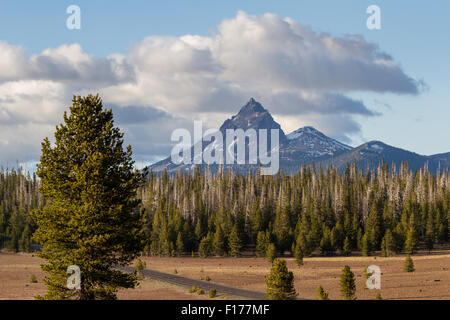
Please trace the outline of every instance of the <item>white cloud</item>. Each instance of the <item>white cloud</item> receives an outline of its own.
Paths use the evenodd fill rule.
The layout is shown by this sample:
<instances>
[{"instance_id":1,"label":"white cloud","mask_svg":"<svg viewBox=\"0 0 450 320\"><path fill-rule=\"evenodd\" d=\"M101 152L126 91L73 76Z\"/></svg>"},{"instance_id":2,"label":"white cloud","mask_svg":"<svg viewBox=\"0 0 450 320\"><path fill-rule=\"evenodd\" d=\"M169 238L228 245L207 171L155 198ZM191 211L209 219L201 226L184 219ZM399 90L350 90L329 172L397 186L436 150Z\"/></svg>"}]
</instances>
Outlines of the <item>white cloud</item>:
<instances>
[{"instance_id":1,"label":"white cloud","mask_svg":"<svg viewBox=\"0 0 450 320\"><path fill-rule=\"evenodd\" d=\"M211 125L218 126L252 96L263 103L280 123L287 133L303 125L313 125L333 136L348 140L348 135L358 133L360 128L353 115L372 116L377 115L365 106L364 102L350 98L345 94L356 91L391 92L401 94L418 94L419 84L405 73L394 59L377 46L356 35L337 37L324 33L315 32L311 28L291 19L268 13L260 16L251 16L240 10L234 18L222 21L212 36L185 35L180 37L150 36L138 43L128 55L112 54L105 58L98 58L84 52L79 44L68 44L46 49L36 55L28 55L23 48L0 41L0 143L7 152L22 160L31 157L31 144L49 134L66 108L70 105L72 94L100 93L106 106L113 105L123 122L122 127L129 133L129 141L136 146L138 156L142 158L164 153L168 146L169 128L188 125L186 119L208 119ZM32 139L16 140L13 148L13 136L30 130L36 132Z\"/></svg>"}]
</instances>

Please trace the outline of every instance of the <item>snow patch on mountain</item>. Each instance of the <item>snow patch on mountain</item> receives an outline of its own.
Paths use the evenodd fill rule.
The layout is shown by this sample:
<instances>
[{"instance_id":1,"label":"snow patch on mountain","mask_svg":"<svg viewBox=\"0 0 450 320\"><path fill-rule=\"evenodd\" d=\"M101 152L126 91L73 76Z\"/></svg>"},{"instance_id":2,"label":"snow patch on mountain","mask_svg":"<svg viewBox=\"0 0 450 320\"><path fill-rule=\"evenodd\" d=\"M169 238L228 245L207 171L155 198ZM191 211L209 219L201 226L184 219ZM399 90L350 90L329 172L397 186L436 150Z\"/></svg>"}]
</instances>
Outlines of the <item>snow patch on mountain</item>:
<instances>
[{"instance_id":1,"label":"snow patch on mountain","mask_svg":"<svg viewBox=\"0 0 450 320\"><path fill-rule=\"evenodd\" d=\"M286 136L288 141L290 152L302 151L314 157L318 157L326 155L333 155L339 152L347 151L352 149L351 147L346 145L326 136L322 133L316 129L310 126L308 126L298 129L291 133Z\"/></svg>"}]
</instances>

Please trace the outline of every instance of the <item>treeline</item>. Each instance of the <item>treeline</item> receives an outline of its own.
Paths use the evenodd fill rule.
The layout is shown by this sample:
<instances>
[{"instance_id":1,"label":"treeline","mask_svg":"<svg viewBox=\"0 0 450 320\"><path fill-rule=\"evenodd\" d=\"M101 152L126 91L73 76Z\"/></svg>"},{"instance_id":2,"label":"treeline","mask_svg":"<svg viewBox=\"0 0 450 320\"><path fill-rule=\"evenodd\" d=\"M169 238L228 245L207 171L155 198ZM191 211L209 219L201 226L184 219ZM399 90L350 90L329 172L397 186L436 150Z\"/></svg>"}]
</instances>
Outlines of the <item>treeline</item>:
<instances>
[{"instance_id":1,"label":"treeline","mask_svg":"<svg viewBox=\"0 0 450 320\"><path fill-rule=\"evenodd\" d=\"M275 255L287 252L302 256L309 256L314 252L326 255L339 254L348 255L357 250L366 256L380 250L382 255L389 256L403 251L414 253L419 247L431 249L438 243L449 242L450 198L450 179L448 169L434 174L425 167L414 174L404 163L399 170L384 163L376 171L364 172L350 164L342 174L332 166L326 169L305 166L295 175L262 176L257 174L237 175L230 171L219 170L216 175L196 169L192 174L179 173L175 175L150 173L146 184L139 189L139 197L143 198L140 211L144 221L143 231L146 236L145 255L173 255L198 253L202 256L219 255L237 256L243 250L255 250L259 256ZM43 201L38 191L39 181L36 176L17 169L0 169L0 248L6 248L16 251L31 251L33 247L31 236L36 228L29 214L34 209L42 207Z\"/></svg>"},{"instance_id":2,"label":"treeline","mask_svg":"<svg viewBox=\"0 0 450 320\"><path fill-rule=\"evenodd\" d=\"M331 166L327 169L303 166L297 174L269 176L255 175L237 175L222 169L215 175L197 169L191 174L180 173L171 176L164 172L160 177L150 172L148 182L140 191L143 202L141 213L144 217L147 243L145 253L151 255L174 255L198 252L201 256L220 255L238 255L242 250L254 248L259 256L290 252L299 257L308 256L314 252L326 255L339 254L348 255L357 250L368 256L379 250L385 257L404 251L413 253L421 246L430 250L438 243L449 242L450 198L450 178L447 170L433 174L426 166L414 174L404 162L398 171L394 164L391 168L383 162L377 170L364 172L356 168L355 164L347 166L345 172L341 173Z\"/></svg>"},{"instance_id":3,"label":"treeline","mask_svg":"<svg viewBox=\"0 0 450 320\"><path fill-rule=\"evenodd\" d=\"M5 248L15 251L24 251L29 253L33 248L31 237L35 229L35 225L30 216L31 210L39 208L42 204L38 189L39 182L35 174L31 175L22 169L10 169L0 168L0 249Z\"/></svg>"}]
</instances>

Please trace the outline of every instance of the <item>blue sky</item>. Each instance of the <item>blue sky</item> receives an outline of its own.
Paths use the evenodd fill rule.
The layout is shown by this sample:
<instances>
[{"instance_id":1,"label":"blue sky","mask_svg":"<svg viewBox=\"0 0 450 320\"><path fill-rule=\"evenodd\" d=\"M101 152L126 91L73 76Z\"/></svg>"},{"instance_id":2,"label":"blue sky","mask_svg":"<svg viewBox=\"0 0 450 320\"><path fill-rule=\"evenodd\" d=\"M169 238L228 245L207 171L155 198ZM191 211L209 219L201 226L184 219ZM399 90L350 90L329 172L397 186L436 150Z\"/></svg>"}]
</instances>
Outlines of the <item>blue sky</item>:
<instances>
[{"instance_id":1,"label":"blue sky","mask_svg":"<svg viewBox=\"0 0 450 320\"><path fill-rule=\"evenodd\" d=\"M348 143L356 145L369 140L378 140L423 154L431 154L450 151L449 108L450 94L448 88L450 77L450 43L448 34L450 30L450 2L446 0L424 1L413 0L383 1L378 0L282 1L142 1L45 1L5 0L0 3L0 39L9 45L21 47L28 56L37 55L48 48L56 48L66 44L80 44L83 52L97 58L105 58L112 54L129 55L146 37L153 36L180 37L187 34L211 37L218 33L217 27L225 19L234 19L239 10L256 17L269 13L278 14L282 20L287 17L309 27L317 33L326 32L335 37L342 37L347 34L361 34L367 42L378 45L381 51L390 55L406 75L416 80L422 80L426 85L417 95L400 92L382 92L374 90L350 90L345 92L345 96L354 100L361 100L368 109L382 114L377 116L350 115L361 128L347 132ZM375 3L381 7L381 30L370 31L366 27L366 7ZM82 30L68 30L65 25L67 16L66 9L71 3L81 7ZM133 106L148 106L178 117L177 109L156 104L155 99L145 103L135 100ZM131 141L144 149L145 141L137 141L136 137L143 129L130 130ZM119 107L127 106L120 99L110 98L110 103ZM18 148L18 157L30 162L34 156L30 153L21 155ZM295 128L295 123L283 124L286 116L277 118L283 127ZM148 161L149 152L141 152L140 161ZM78 86L64 86L65 90L86 90ZM229 115L238 109L245 101L230 108ZM263 103L273 113L277 113L276 107ZM337 138L342 137L334 131L325 132ZM307 125L308 117L303 118L301 114L295 119L307 119L300 124ZM324 122L317 121L320 129L324 130ZM180 112L180 117L189 118L188 114ZM159 157L165 151L161 147ZM67 101L66 97L57 101Z\"/></svg>"}]
</instances>

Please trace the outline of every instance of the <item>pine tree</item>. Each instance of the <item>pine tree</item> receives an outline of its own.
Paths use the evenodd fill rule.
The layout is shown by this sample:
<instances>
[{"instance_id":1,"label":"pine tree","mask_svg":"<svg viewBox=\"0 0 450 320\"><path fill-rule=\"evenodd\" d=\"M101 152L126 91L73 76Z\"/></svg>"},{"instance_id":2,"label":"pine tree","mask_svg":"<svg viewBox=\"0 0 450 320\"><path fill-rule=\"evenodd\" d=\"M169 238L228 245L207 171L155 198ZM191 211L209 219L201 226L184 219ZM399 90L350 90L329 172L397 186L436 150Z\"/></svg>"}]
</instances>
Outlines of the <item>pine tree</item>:
<instances>
[{"instance_id":1,"label":"pine tree","mask_svg":"<svg viewBox=\"0 0 450 320\"><path fill-rule=\"evenodd\" d=\"M361 247L362 255L365 256L369 256L371 253L371 246L370 239L367 233L365 233L362 238L361 242L362 248Z\"/></svg>"},{"instance_id":2,"label":"pine tree","mask_svg":"<svg viewBox=\"0 0 450 320\"><path fill-rule=\"evenodd\" d=\"M266 237L266 236L265 232L261 231L260 230L257 234L256 250L257 256L262 257L266 255L266 252L268 244L268 240Z\"/></svg>"},{"instance_id":3,"label":"pine tree","mask_svg":"<svg viewBox=\"0 0 450 320\"><path fill-rule=\"evenodd\" d=\"M214 250L213 247L212 239L211 234L208 234L207 236L202 239L199 245L199 253L200 257L205 258L211 256L212 256Z\"/></svg>"},{"instance_id":4,"label":"pine tree","mask_svg":"<svg viewBox=\"0 0 450 320\"><path fill-rule=\"evenodd\" d=\"M240 253L240 251L242 247L242 243L240 238L239 237L237 229L237 226L235 225L232 230L229 236L229 241L230 255L234 257L237 257Z\"/></svg>"},{"instance_id":5,"label":"pine tree","mask_svg":"<svg viewBox=\"0 0 450 320\"><path fill-rule=\"evenodd\" d=\"M303 252L300 246L301 245L296 245L294 249L294 257L298 266L299 266L303 265Z\"/></svg>"},{"instance_id":6,"label":"pine tree","mask_svg":"<svg viewBox=\"0 0 450 320\"><path fill-rule=\"evenodd\" d=\"M394 239L391 231L388 229L385 234L382 241L381 248L382 252L382 256L387 257L391 256L395 253L396 247Z\"/></svg>"},{"instance_id":7,"label":"pine tree","mask_svg":"<svg viewBox=\"0 0 450 320\"><path fill-rule=\"evenodd\" d=\"M412 254L417 251L418 243L417 233L416 232L413 227L410 227L409 231L408 231L405 243L405 249L407 253Z\"/></svg>"},{"instance_id":8,"label":"pine tree","mask_svg":"<svg viewBox=\"0 0 450 320\"><path fill-rule=\"evenodd\" d=\"M340 281L340 291L342 296L344 300L354 300L355 298L356 287L355 283L355 279L354 275L349 266L346 265L343 269L341 274Z\"/></svg>"},{"instance_id":9,"label":"pine tree","mask_svg":"<svg viewBox=\"0 0 450 320\"><path fill-rule=\"evenodd\" d=\"M181 232L178 232L177 236L176 245L176 250L179 257L185 250L185 248L182 235Z\"/></svg>"},{"instance_id":10,"label":"pine tree","mask_svg":"<svg viewBox=\"0 0 450 320\"><path fill-rule=\"evenodd\" d=\"M102 102L99 96L89 95L85 97L74 97L69 115L64 113L64 123L56 127L54 147L47 137L42 144L42 153L37 173L42 183L40 191L47 202L44 208L33 213L33 217L38 227L33 238L43 246L38 255L48 262L41 267L49 276L44 280L48 291L42 298L49 299L115 299L118 288L133 288L137 284L135 275L116 270L117 265L127 265L137 257L143 249L141 217L135 209L140 202L136 197L136 191L142 181L142 175L133 168L132 152L130 145L123 151L123 135L118 128L114 127L112 110L103 110ZM69 265L77 265L81 271L81 290L70 290L66 287L67 269Z\"/></svg>"},{"instance_id":11,"label":"pine tree","mask_svg":"<svg viewBox=\"0 0 450 320\"><path fill-rule=\"evenodd\" d=\"M277 253L275 245L272 243L270 243L267 247L266 256L270 263L273 263L274 259L275 260Z\"/></svg>"},{"instance_id":12,"label":"pine tree","mask_svg":"<svg viewBox=\"0 0 450 320\"><path fill-rule=\"evenodd\" d=\"M294 299L297 295L294 286L294 277L293 273L289 271L286 265L286 261L284 260L274 259L270 272L270 273L266 279L266 285L267 289L264 299L271 300L287 300Z\"/></svg>"},{"instance_id":13,"label":"pine tree","mask_svg":"<svg viewBox=\"0 0 450 320\"><path fill-rule=\"evenodd\" d=\"M225 239L222 228L219 225L214 236L213 244L214 248L214 253L218 256L222 256L225 254L226 250L225 243Z\"/></svg>"},{"instance_id":14,"label":"pine tree","mask_svg":"<svg viewBox=\"0 0 450 320\"><path fill-rule=\"evenodd\" d=\"M411 258L410 254L408 254L405 259L403 269L404 272L414 272L415 270L412 258Z\"/></svg>"},{"instance_id":15,"label":"pine tree","mask_svg":"<svg viewBox=\"0 0 450 320\"><path fill-rule=\"evenodd\" d=\"M343 252L344 255L346 256L350 256L352 251L350 240L348 236L347 236L344 241Z\"/></svg>"},{"instance_id":16,"label":"pine tree","mask_svg":"<svg viewBox=\"0 0 450 320\"><path fill-rule=\"evenodd\" d=\"M317 291L317 296L316 300L329 300L329 294L327 292L326 293L324 289L320 284Z\"/></svg>"},{"instance_id":17,"label":"pine tree","mask_svg":"<svg viewBox=\"0 0 450 320\"><path fill-rule=\"evenodd\" d=\"M434 234L434 223L432 214L429 214L427 223L426 227L425 238L425 244L430 253L434 246L435 235Z\"/></svg>"}]
</instances>

